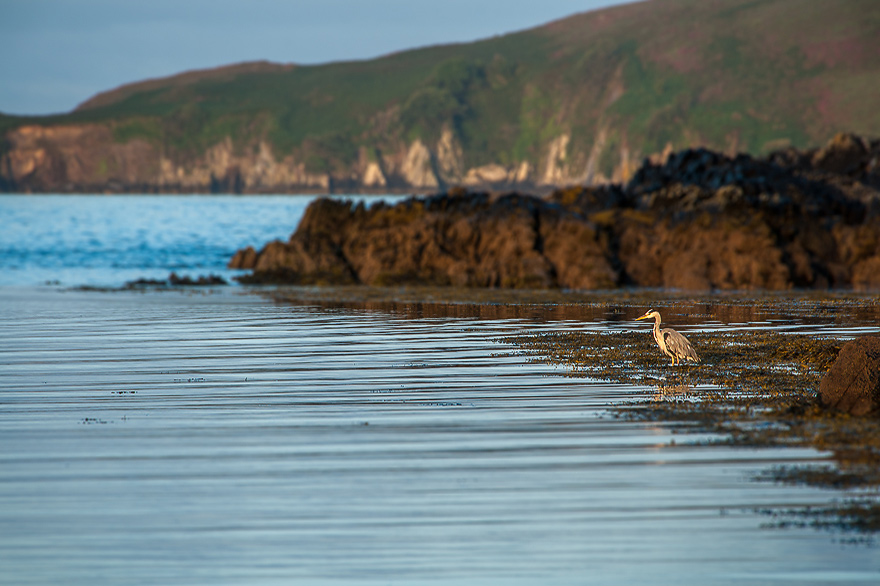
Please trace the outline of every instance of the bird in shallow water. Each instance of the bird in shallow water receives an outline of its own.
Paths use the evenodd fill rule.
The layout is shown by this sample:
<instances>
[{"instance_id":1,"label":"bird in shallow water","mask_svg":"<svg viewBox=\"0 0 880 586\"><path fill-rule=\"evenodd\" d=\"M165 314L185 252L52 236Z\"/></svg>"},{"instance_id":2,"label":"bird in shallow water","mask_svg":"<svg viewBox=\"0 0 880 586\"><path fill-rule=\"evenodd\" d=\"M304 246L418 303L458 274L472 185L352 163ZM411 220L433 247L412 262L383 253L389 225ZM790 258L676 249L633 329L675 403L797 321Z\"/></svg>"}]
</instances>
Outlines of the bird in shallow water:
<instances>
[{"instance_id":1,"label":"bird in shallow water","mask_svg":"<svg viewBox=\"0 0 880 586\"><path fill-rule=\"evenodd\" d=\"M693 347L685 336L670 328L660 329L661 317L658 311L649 309L645 314L635 319L638 320L653 318L655 321L653 329L653 335L655 340L663 353L671 357L673 366L684 361L690 361L696 363L700 363L700 359Z\"/></svg>"}]
</instances>

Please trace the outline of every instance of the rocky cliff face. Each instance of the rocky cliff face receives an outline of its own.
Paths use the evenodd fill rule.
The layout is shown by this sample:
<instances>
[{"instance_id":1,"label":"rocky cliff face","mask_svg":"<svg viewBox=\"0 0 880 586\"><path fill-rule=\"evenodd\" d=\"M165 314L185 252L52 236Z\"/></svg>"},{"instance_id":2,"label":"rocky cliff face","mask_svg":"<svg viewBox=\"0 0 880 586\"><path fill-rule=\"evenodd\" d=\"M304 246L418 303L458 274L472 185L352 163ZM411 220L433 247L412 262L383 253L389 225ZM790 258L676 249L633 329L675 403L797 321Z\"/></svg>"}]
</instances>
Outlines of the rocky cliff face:
<instances>
[{"instance_id":1,"label":"rocky cliff face","mask_svg":"<svg viewBox=\"0 0 880 586\"><path fill-rule=\"evenodd\" d=\"M147 178L158 178L160 168L156 149L144 140L136 139L122 144L114 141L111 129L106 125L84 125L47 127L41 126L24 126L9 132L5 137L5 147L0 158L0 182L7 191L127 191L142 188L147 182Z\"/></svg>"},{"instance_id":2,"label":"rocky cliff face","mask_svg":"<svg viewBox=\"0 0 880 586\"><path fill-rule=\"evenodd\" d=\"M670 154L664 161L646 162L626 185L559 190L546 197L473 193L460 189L422 199L413 198L394 206L352 207L351 203L320 199L310 207L289 242L272 242L258 252L253 247L238 252L229 266L254 270L245 282L402 284L406 283L490 287L601 289L623 286L669 287L693 290L758 288L767 289L849 287L874 290L880 286L880 143L842 134L825 147L814 151L783 151L761 160L742 155L733 158L706 150L691 150Z\"/></svg>"},{"instance_id":3,"label":"rocky cliff face","mask_svg":"<svg viewBox=\"0 0 880 586\"><path fill-rule=\"evenodd\" d=\"M317 172L292 156L278 156L266 140L246 145L236 145L227 137L195 157L176 156L143 139L117 140L112 124L81 124L58 126L23 126L7 132L0 148L0 190L27 192L145 192L309 193L356 192L430 192L457 186L485 189L547 189L582 182L605 183L603 175L570 164L569 135L563 134L547 142L543 162L520 161L506 165L494 163L469 168L464 165L461 145L447 127L435 144L427 144L419 139L386 150L361 148L358 157L348 168L330 172ZM622 168L615 176L627 180L631 174Z\"/></svg>"}]
</instances>

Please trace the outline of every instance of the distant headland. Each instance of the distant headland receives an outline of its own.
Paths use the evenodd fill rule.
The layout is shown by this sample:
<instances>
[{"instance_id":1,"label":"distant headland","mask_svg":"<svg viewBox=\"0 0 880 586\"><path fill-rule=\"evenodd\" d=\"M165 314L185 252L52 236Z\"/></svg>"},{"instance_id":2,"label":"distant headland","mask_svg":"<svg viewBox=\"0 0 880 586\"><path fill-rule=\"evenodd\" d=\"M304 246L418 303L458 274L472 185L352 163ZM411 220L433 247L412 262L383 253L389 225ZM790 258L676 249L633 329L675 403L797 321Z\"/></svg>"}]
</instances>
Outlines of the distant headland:
<instances>
[{"instance_id":1,"label":"distant headland","mask_svg":"<svg viewBox=\"0 0 880 586\"><path fill-rule=\"evenodd\" d=\"M757 158L785 148L817 148L839 132L880 137L880 20L876 1L803 2L799 0L657 1L629 4L576 15L536 28L476 42L415 49L372 60L301 66L254 62L133 83L95 96L68 114L39 117L0 116L0 192L433 193L459 186L469 190L514 190L524 193L546 193L570 184L592 186L630 181L646 156L664 157L686 148L706 148L731 156L741 152Z\"/></svg>"}]
</instances>

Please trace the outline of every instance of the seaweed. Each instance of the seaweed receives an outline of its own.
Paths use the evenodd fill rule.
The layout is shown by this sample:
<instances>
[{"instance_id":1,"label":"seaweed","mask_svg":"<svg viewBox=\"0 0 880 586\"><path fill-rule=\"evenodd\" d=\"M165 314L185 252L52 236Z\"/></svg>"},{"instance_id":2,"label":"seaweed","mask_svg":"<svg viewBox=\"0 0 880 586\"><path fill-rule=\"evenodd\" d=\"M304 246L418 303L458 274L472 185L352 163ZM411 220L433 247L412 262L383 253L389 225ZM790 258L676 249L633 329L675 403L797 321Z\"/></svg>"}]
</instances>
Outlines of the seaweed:
<instances>
[{"instance_id":1,"label":"seaweed","mask_svg":"<svg viewBox=\"0 0 880 586\"><path fill-rule=\"evenodd\" d=\"M516 291L488 289L339 287L329 289L285 288L265 292L277 302L353 307L410 317L508 319L547 324L555 322L603 322L610 327L639 315L650 305L684 325L702 360L700 364L671 367L647 330L576 331L569 327L561 331L527 331L496 340L530 360L560 366L569 375L653 388L652 396L612 406L613 417L661 422L683 433L711 434L717 442L759 448L782 447L811 448L829 454L825 465L772 468L755 476L755 480L807 485L842 491L862 491L861 500L828 507L761 511L776 518L775 527L809 526L870 535L880 529L880 419L851 416L823 409L818 402L818 386L853 330L839 329L880 323L880 297L849 292L754 292L693 295L689 293L638 289L602 293L566 291ZM802 333L795 329L770 329L769 320L800 324L834 325L829 334ZM731 322L747 325L739 330L728 327Z\"/></svg>"}]
</instances>

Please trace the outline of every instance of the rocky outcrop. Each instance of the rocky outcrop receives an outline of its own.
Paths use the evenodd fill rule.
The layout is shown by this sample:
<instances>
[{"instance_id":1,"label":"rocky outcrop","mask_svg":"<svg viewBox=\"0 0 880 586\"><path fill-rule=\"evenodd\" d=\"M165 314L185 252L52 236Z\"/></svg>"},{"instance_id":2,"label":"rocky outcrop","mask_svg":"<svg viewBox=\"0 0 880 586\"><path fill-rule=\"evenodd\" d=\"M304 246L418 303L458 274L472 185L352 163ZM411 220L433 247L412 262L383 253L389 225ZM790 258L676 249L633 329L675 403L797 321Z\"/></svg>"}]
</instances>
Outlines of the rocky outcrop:
<instances>
[{"instance_id":1,"label":"rocky outcrop","mask_svg":"<svg viewBox=\"0 0 880 586\"><path fill-rule=\"evenodd\" d=\"M363 176L363 184L365 187L376 188L381 188L387 186L387 180L379 165L375 162L369 162L366 166Z\"/></svg>"},{"instance_id":2,"label":"rocky outcrop","mask_svg":"<svg viewBox=\"0 0 880 586\"><path fill-rule=\"evenodd\" d=\"M250 281L389 284L412 283L467 286L601 289L622 286L668 287L689 290L769 289L847 287L865 289L880 288L880 191L876 187L876 158L880 143L838 137L823 149L810 153L777 154L765 159L727 156L707 150L689 150L671 154L662 161L645 161L627 185L558 190L544 198L514 194L470 193L461 189L423 199L414 198L393 206L355 207L347 202L318 200L308 210L290 241L271 243L258 252L251 248L239 252L229 266L253 270ZM828 153L857 140L863 149L848 149L848 158ZM822 165L833 156L845 174L830 171Z\"/></svg>"},{"instance_id":3,"label":"rocky outcrop","mask_svg":"<svg viewBox=\"0 0 880 586\"><path fill-rule=\"evenodd\" d=\"M326 192L330 190L332 179L328 173L311 173L307 171L305 164L290 157L277 160L269 143L259 142L255 148L241 153L237 153L231 140L226 138L206 151L203 157L177 164L165 156L160 157L160 173L155 183L159 191L202 191L239 193L244 192L271 192L301 189L305 191Z\"/></svg>"},{"instance_id":4,"label":"rocky outcrop","mask_svg":"<svg viewBox=\"0 0 880 586\"><path fill-rule=\"evenodd\" d=\"M570 175L567 163L567 156L568 144L571 137L567 134L562 134L550 142L548 146L542 183L546 185L556 185L568 181Z\"/></svg>"},{"instance_id":5,"label":"rocky outcrop","mask_svg":"<svg viewBox=\"0 0 880 586\"><path fill-rule=\"evenodd\" d=\"M230 263L231 268L254 269L255 280L303 283L361 283L384 285L412 282L471 287L598 288L613 286L618 276L606 260L596 227L558 206L536 198L516 195L493 197L487 194L468 194L462 192L422 199L411 199L394 206L376 205L368 209L343 201L319 199L309 207L296 232L288 242L272 242L257 253L252 249L241 250Z\"/></svg>"},{"instance_id":6,"label":"rocky outcrop","mask_svg":"<svg viewBox=\"0 0 880 586\"><path fill-rule=\"evenodd\" d=\"M433 168L431 153L428 149L420 140L417 139L410 145L400 169L400 173L404 180L407 184L417 188L428 188L435 189L439 187L439 182Z\"/></svg>"},{"instance_id":7,"label":"rocky outcrop","mask_svg":"<svg viewBox=\"0 0 880 586\"><path fill-rule=\"evenodd\" d=\"M443 128L440 139L437 141L436 152L437 169L439 178L444 184L454 184L460 181L464 174L463 149L448 126Z\"/></svg>"},{"instance_id":8,"label":"rocky outcrop","mask_svg":"<svg viewBox=\"0 0 880 586\"><path fill-rule=\"evenodd\" d=\"M859 416L866 415L880 416L880 337L865 336L851 341L844 345L832 367L820 383L819 392L820 403L826 408Z\"/></svg>"}]
</instances>

